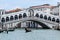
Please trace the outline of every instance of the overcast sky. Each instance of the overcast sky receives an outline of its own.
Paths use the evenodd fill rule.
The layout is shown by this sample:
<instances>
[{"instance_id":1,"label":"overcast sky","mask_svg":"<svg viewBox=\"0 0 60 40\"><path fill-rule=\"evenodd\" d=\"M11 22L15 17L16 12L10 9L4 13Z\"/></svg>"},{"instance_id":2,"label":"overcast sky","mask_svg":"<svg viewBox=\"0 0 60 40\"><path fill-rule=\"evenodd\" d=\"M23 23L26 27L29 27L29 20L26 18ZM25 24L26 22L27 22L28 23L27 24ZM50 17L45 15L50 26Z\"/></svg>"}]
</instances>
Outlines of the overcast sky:
<instances>
[{"instance_id":1,"label":"overcast sky","mask_svg":"<svg viewBox=\"0 0 60 40\"><path fill-rule=\"evenodd\" d=\"M33 6L45 4L57 5L57 2L59 2L59 0L0 0L0 9L11 10L9 9L21 8L27 8L31 6Z\"/></svg>"}]
</instances>

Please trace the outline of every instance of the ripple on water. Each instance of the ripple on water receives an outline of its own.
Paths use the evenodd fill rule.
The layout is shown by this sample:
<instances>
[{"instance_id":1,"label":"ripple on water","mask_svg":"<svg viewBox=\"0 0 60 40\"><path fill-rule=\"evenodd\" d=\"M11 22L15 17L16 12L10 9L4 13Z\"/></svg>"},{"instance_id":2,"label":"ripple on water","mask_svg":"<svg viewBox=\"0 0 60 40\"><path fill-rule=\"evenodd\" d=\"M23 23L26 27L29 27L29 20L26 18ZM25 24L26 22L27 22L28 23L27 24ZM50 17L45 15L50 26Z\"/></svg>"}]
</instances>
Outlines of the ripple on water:
<instances>
[{"instance_id":1,"label":"ripple on water","mask_svg":"<svg viewBox=\"0 0 60 40\"><path fill-rule=\"evenodd\" d=\"M24 29L16 29L15 31L11 32L10 32L7 34L6 32L0 33L0 40L60 40L60 31L54 30L49 30L51 29L47 30L41 29L37 30L33 29L35 30L32 29L32 32L30 32L26 33Z\"/></svg>"}]
</instances>

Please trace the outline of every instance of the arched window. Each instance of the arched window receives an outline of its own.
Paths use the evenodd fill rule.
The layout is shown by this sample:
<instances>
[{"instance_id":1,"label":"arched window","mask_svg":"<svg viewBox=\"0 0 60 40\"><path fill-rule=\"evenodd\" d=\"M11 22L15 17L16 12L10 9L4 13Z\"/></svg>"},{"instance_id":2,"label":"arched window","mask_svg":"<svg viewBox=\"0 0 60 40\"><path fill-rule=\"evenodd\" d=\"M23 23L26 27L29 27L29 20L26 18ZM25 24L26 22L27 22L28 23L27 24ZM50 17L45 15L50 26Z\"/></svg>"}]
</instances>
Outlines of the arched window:
<instances>
[{"instance_id":1,"label":"arched window","mask_svg":"<svg viewBox=\"0 0 60 40\"><path fill-rule=\"evenodd\" d=\"M9 17L6 17L6 22L9 21Z\"/></svg>"},{"instance_id":2,"label":"arched window","mask_svg":"<svg viewBox=\"0 0 60 40\"><path fill-rule=\"evenodd\" d=\"M59 19L57 19L56 22L59 23Z\"/></svg>"},{"instance_id":3,"label":"arched window","mask_svg":"<svg viewBox=\"0 0 60 40\"><path fill-rule=\"evenodd\" d=\"M52 18L52 21L55 21L55 18Z\"/></svg>"},{"instance_id":4,"label":"arched window","mask_svg":"<svg viewBox=\"0 0 60 40\"><path fill-rule=\"evenodd\" d=\"M23 15L23 18L28 16L27 15L25 12Z\"/></svg>"},{"instance_id":5,"label":"arched window","mask_svg":"<svg viewBox=\"0 0 60 40\"><path fill-rule=\"evenodd\" d=\"M19 14L19 19L22 18L22 14Z\"/></svg>"},{"instance_id":6,"label":"arched window","mask_svg":"<svg viewBox=\"0 0 60 40\"><path fill-rule=\"evenodd\" d=\"M35 16L38 17L39 17L39 16L38 12Z\"/></svg>"},{"instance_id":7,"label":"arched window","mask_svg":"<svg viewBox=\"0 0 60 40\"><path fill-rule=\"evenodd\" d=\"M48 20L51 21L51 17L49 15Z\"/></svg>"},{"instance_id":8,"label":"arched window","mask_svg":"<svg viewBox=\"0 0 60 40\"><path fill-rule=\"evenodd\" d=\"M47 16L45 14L44 19L47 19Z\"/></svg>"},{"instance_id":9,"label":"arched window","mask_svg":"<svg viewBox=\"0 0 60 40\"><path fill-rule=\"evenodd\" d=\"M34 16L34 10L33 9L29 9L29 12L30 16L28 17Z\"/></svg>"},{"instance_id":10,"label":"arched window","mask_svg":"<svg viewBox=\"0 0 60 40\"><path fill-rule=\"evenodd\" d=\"M3 19L0 21L5 22L5 18L1 18Z\"/></svg>"},{"instance_id":11,"label":"arched window","mask_svg":"<svg viewBox=\"0 0 60 40\"><path fill-rule=\"evenodd\" d=\"M43 18L43 14L42 15L41 13L40 18Z\"/></svg>"},{"instance_id":12,"label":"arched window","mask_svg":"<svg viewBox=\"0 0 60 40\"><path fill-rule=\"evenodd\" d=\"M15 20L19 18L17 17L19 16L15 15Z\"/></svg>"},{"instance_id":13,"label":"arched window","mask_svg":"<svg viewBox=\"0 0 60 40\"><path fill-rule=\"evenodd\" d=\"M13 20L14 19L13 16L10 16L10 20Z\"/></svg>"}]
</instances>

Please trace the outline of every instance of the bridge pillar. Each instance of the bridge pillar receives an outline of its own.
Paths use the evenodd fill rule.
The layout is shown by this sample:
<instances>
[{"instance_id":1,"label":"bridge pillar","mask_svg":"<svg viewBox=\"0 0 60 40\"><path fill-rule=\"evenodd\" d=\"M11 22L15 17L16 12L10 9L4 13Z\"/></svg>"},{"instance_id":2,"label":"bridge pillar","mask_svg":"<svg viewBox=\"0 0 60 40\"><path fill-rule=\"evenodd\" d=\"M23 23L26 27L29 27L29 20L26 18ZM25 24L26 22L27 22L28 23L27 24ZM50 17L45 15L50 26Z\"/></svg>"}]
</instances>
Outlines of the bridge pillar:
<instances>
[{"instance_id":1,"label":"bridge pillar","mask_svg":"<svg viewBox=\"0 0 60 40\"><path fill-rule=\"evenodd\" d=\"M7 24L5 24L5 29L8 30Z\"/></svg>"},{"instance_id":2,"label":"bridge pillar","mask_svg":"<svg viewBox=\"0 0 60 40\"><path fill-rule=\"evenodd\" d=\"M12 27L12 22L11 24L11 29Z\"/></svg>"},{"instance_id":3,"label":"bridge pillar","mask_svg":"<svg viewBox=\"0 0 60 40\"><path fill-rule=\"evenodd\" d=\"M32 27L32 21L30 21L30 27Z\"/></svg>"},{"instance_id":4,"label":"bridge pillar","mask_svg":"<svg viewBox=\"0 0 60 40\"><path fill-rule=\"evenodd\" d=\"M9 24L9 29L10 27L10 22Z\"/></svg>"},{"instance_id":5,"label":"bridge pillar","mask_svg":"<svg viewBox=\"0 0 60 40\"><path fill-rule=\"evenodd\" d=\"M9 28L13 27L12 26L11 22L10 24L9 22Z\"/></svg>"}]
</instances>

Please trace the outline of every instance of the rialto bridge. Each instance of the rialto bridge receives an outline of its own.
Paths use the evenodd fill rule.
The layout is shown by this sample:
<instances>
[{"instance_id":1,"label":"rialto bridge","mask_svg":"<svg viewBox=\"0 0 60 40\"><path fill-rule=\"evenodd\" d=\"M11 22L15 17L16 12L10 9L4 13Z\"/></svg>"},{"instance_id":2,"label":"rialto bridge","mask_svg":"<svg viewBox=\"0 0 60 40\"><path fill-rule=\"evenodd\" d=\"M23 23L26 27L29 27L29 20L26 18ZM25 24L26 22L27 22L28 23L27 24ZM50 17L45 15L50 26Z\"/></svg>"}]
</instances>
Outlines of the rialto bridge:
<instances>
[{"instance_id":1,"label":"rialto bridge","mask_svg":"<svg viewBox=\"0 0 60 40\"><path fill-rule=\"evenodd\" d=\"M36 11L35 11L32 9L25 9L27 10L17 12L11 13L6 14L3 10L2 10L0 14L1 14L0 17L1 21L0 19L0 25L2 28L7 27L7 28L12 27L18 26L17 25L18 23L31 21L35 22L42 26L44 28L52 28L52 26L56 26L56 25L60 24L60 21L59 16L57 16L50 14L46 14ZM26 24L25 28L27 26ZM29 27L29 26L28 25L28 27Z\"/></svg>"}]
</instances>

